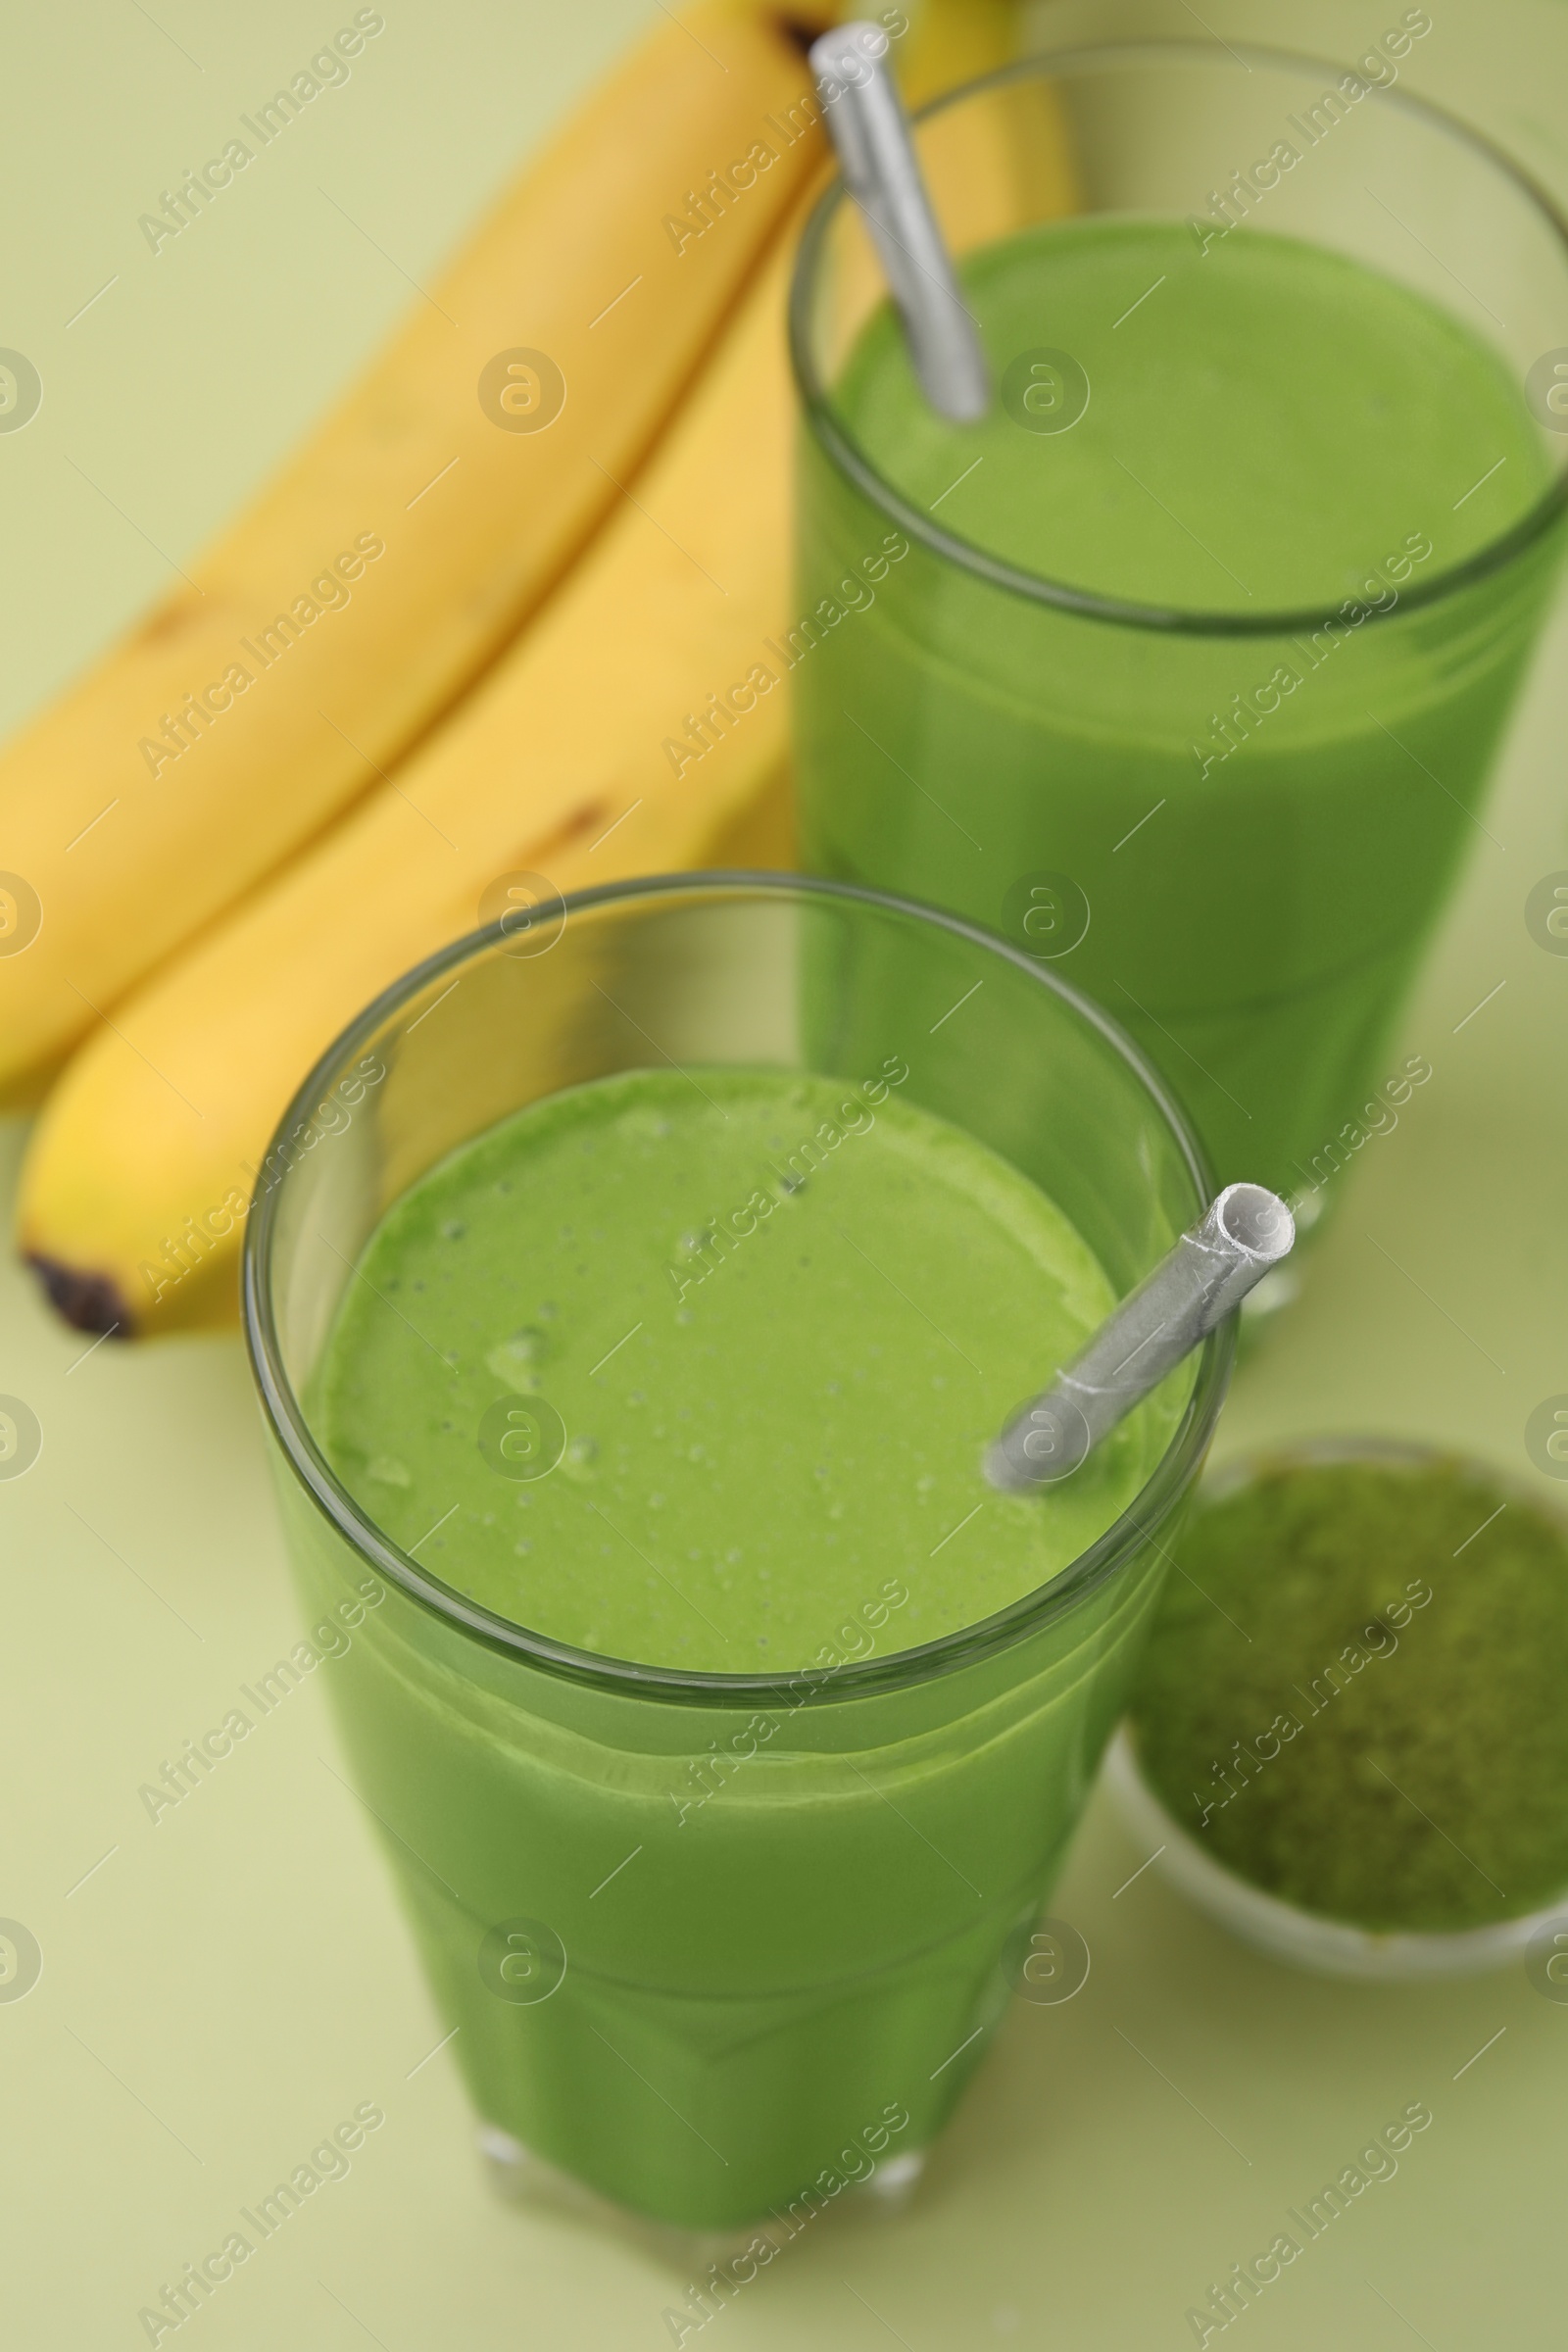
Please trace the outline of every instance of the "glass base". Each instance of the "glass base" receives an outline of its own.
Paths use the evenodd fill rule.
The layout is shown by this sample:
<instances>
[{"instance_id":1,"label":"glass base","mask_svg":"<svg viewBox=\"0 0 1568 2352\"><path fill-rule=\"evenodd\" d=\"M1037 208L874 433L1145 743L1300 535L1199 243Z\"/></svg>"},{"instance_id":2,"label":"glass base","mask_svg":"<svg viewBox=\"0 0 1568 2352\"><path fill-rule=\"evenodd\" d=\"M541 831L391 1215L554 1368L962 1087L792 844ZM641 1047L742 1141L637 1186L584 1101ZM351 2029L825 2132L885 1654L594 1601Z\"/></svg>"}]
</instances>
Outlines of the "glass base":
<instances>
[{"instance_id":1,"label":"glass base","mask_svg":"<svg viewBox=\"0 0 1568 2352\"><path fill-rule=\"evenodd\" d=\"M771 2212L751 2225L720 2230L687 2230L612 2202L540 2156L496 2125L480 2124L476 2137L492 2184L507 2201L612 2232L667 2262L683 2275L701 2282L705 2273L719 2272L718 2282L703 2289L711 2301L737 2289L804 2232L806 2226ZM849 2184L837 2201L839 2207L864 2217L885 2218L901 2213L911 2201L926 2166L926 2151L920 2148L886 2158L864 2180ZM729 2268L744 2256L749 2266L741 2273ZM822 2217L808 2210L808 2221Z\"/></svg>"}]
</instances>

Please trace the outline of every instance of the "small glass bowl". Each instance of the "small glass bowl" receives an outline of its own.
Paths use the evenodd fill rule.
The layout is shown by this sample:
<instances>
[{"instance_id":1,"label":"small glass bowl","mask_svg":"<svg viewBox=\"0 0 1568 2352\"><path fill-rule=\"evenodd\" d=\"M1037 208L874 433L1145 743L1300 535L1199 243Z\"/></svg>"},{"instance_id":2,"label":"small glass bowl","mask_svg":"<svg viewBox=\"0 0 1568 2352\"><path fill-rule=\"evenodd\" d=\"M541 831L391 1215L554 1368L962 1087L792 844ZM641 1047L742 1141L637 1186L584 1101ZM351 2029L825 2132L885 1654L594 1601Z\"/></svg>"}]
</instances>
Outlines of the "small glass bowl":
<instances>
[{"instance_id":1,"label":"small glass bowl","mask_svg":"<svg viewBox=\"0 0 1568 2352\"><path fill-rule=\"evenodd\" d=\"M1123 1722L1105 1757L1104 1779L1130 1832L1149 1847L1162 1873L1194 1902L1246 1942L1288 1964L1339 1977L1384 1981L1435 1979L1481 1973L1522 1959L1534 1936L1546 1926L1568 1924L1568 1891L1552 1906L1471 1929L1448 1931L1376 1931L1305 1910L1266 1892L1221 1862L1175 1819L1142 1775L1131 1726ZM1324 1440L1272 1450L1230 1464L1203 1488L1199 1505L1220 1500L1267 1472L1348 1461L1365 1461L1415 1472L1440 1463L1451 1464L1547 1517L1563 1518L1536 1489L1451 1448L1374 1439Z\"/></svg>"}]
</instances>

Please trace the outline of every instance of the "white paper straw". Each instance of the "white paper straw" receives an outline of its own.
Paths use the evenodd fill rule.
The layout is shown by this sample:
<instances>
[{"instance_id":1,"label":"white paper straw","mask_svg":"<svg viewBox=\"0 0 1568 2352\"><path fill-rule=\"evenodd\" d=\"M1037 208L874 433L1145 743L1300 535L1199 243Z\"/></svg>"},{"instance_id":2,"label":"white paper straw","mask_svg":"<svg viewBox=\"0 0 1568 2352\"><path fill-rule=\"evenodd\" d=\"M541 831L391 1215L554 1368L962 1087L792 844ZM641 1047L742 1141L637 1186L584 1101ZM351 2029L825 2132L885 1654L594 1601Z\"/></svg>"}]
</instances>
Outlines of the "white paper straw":
<instances>
[{"instance_id":1,"label":"white paper straw","mask_svg":"<svg viewBox=\"0 0 1568 2352\"><path fill-rule=\"evenodd\" d=\"M1061 1480L1078 1468L1089 1452L1294 1248L1294 1216L1284 1201L1261 1186L1239 1182L1226 1188L1042 1394L1013 1416L987 1454L984 1473L995 1488L1021 1493Z\"/></svg>"},{"instance_id":2,"label":"white paper straw","mask_svg":"<svg viewBox=\"0 0 1568 2352\"><path fill-rule=\"evenodd\" d=\"M822 34L808 55L846 185L865 218L902 318L914 370L930 407L953 421L973 421L985 414L990 404L989 376L974 320L964 306L931 205L897 86L885 61L888 36L880 25L857 21Z\"/></svg>"}]
</instances>

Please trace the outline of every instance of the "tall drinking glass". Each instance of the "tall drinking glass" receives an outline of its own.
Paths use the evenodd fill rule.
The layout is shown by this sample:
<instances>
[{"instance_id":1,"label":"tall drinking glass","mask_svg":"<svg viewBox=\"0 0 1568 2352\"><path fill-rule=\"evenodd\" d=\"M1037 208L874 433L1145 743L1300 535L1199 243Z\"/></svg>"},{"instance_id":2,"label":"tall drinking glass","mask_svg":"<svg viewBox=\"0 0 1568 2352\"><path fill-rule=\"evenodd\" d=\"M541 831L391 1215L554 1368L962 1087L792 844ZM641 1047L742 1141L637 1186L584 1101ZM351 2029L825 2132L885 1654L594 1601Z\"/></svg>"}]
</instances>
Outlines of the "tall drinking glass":
<instances>
[{"instance_id":1,"label":"tall drinking glass","mask_svg":"<svg viewBox=\"0 0 1568 2352\"><path fill-rule=\"evenodd\" d=\"M798 621L775 645L796 688L802 846L808 868L954 907L1046 959L1116 1013L1189 1106L1219 1172L1300 1195L1342 1164L1415 958L1480 817L1486 775L1544 612L1560 548L1568 424L1568 233L1548 202L1489 143L1397 86L1430 19L1415 8L1353 70L1213 43L1141 45L1042 58L942 98L917 120L916 142L995 378L991 415L970 426L938 423L919 400L858 213L835 183L808 224L794 287L791 331L801 402Z\"/></svg>"},{"instance_id":2,"label":"tall drinking glass","mask_svg":"<svg viewBox=\"0 0 1568 2352\"><path fill-rule=\"evenodd\" d=\"M385 1536L328 1466L312 1412L313 1378L354 1265L381 1215L435 1162L540 1097L628 1068L743 1065L857 1077L897 1057L907 1098L990 1145L1054 1199L1124 1295L1199 1213L1208 1179L1180 1113L1120 1031L1051 973L964 923L852 889L768 876L711 875L620 884L569 900L548 930L519 937L503 921L446 950L376 1001L323 1057L284 1119L246 1239L245 1316L302 1603L334 1658L328 1679L354 1771L384 1846L491 2150L521 2170L565 2176L620 2209L696 2232L811 2214L860 2178L907 2179L986 2046L1117 1716L1161 1574L1167 1527L1200 1467L1228 1379L1230 1335L1216 1334L1154 1398L1145 1481L1106 1532L1044 1589L939 1641L869 1657L846 1635L842 1663L780 1675L683 1672L581 1651L476 1604ZM926 1565L888 1547L888 1574Z\"/></svg>"}]
</instances>

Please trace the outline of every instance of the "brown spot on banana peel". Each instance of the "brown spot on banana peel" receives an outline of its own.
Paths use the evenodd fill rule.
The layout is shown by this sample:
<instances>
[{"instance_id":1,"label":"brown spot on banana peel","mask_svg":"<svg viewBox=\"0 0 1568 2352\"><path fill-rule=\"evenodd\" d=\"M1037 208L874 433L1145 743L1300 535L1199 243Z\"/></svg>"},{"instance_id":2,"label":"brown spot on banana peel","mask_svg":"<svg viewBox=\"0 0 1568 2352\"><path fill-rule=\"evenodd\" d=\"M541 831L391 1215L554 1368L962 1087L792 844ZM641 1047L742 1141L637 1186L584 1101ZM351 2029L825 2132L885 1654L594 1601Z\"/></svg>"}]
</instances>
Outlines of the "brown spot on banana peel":
<instances>
[{"instance_id":1,"label":"brown spot on banana peel","mask_svg":"<svg viewBox=\"0 0 1568 2352\"><path fill-rule=\"evenodd\" d=\"M218 1251L170 1285L156 1301L147 1294L133 1306L122 1285L124 1276L79 1266L35 1250L24 1250L25 1261L33 1267L54 1308L70 1326L93 1336L142 1344L161 1337L233 1329L239 1320L239 1249L224 1243Z\"/></svg>"},{"instance_id":2,"label":"brown spot on banana peel","mask_svg":"<svg viewBox=\"0 0 1568 2352\"><path fill-rule=\"evenodd\" d=\"M134 1336L135 1321L113 1277L72 1266L53 1258L29 1252L26 1261L33 1267L52 1305L68 1324L82 1332L102 1337L112 1334L122 1339Z\"/></svg>"},{"instance_id":3,"label":"brown spot on banana peel","mask_svg":"<svg viewBox=\"0 0 1568 2352\"><path fill-rule=\"evenodd\" d=\"M167 599L132 631L127 642L130 648L158 647L186 634L206 619L202 607L212 602L205 591L185 592L181 591Z\"/></svg>"},{"instance_id":4,"label":"brown spot on banana peel","mask_svg":"<svg viewBox=\"0 0 1568 2352\"><path fill-rule=\"evenodd\" d=\"M774 14L773 21L777 30L806 56L814 42L836 20L837 11L825 5L818 10L794 10Z\"/></svg>"},{"instance_id":5,"label":"brown spot on banana peel","mask_svg":"<svg viewBox=\"0 0 1568 2352\"><path fill-rule=\"evenodd\" d=\"M546 860L575 847L589 834L598 832L611 821L611 805L602 799L595 799L568 816L543 841L536 840L518 855L536 860L536 870L548 872Z\"/></svg>"}]
</instances>

